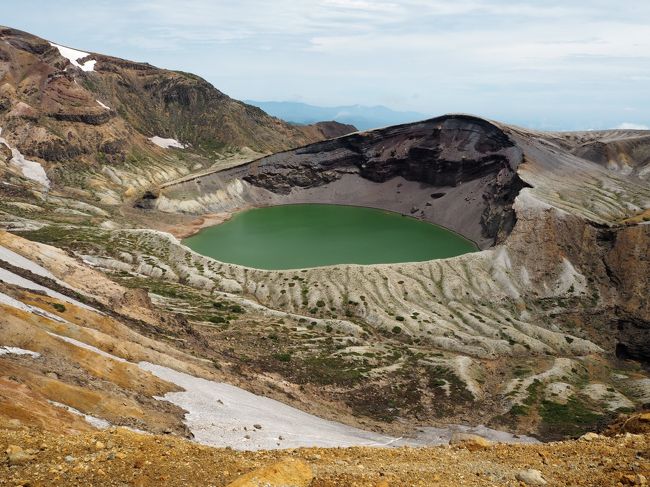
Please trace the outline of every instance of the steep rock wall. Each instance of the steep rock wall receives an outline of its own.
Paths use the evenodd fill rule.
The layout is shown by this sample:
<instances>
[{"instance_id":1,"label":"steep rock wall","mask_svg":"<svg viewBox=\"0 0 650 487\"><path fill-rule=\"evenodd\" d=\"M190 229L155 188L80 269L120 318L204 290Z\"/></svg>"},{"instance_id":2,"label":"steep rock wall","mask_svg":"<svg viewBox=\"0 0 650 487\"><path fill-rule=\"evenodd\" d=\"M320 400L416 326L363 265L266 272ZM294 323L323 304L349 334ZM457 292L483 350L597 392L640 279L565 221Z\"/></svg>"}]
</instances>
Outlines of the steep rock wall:
<instances>
[{"instance_id":1,"label":"steep rock wall","mask_svg":"<svg viewBox=\"0 0 650 487\"><path fill-rule=\"evenodd\" d=\"M522 153L504 132L493 124L484 120L464 115L449 115L426 121L354 134L271 155L237 167L163 188L158 195L148 195L148 201L139 201L140 206L156 207L165 211L187 211L199 213L209 211L226 211L247 206L313 202L363 205L396 211L449 227L475 241L484 248L502 241L512 229L515 219L511 203L524 185L515 172L522 159ZM233 181L239 181L241 190L233 192Z\"/></svg>"}]
</instances>

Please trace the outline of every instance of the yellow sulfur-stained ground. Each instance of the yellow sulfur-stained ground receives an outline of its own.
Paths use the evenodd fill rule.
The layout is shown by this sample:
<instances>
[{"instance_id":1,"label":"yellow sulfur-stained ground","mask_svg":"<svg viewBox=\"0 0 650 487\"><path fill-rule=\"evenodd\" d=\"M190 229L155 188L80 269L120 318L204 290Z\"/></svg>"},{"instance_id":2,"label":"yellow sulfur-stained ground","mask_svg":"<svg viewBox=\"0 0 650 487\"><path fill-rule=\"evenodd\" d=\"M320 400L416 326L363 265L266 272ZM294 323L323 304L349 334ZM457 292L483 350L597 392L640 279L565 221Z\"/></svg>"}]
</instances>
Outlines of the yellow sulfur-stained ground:
<instances>
[{"instance_id":1,"label":"yellow sulfur-stained ground","mask_svg":"<svg viewBox=\"0 0 650 487\"><path fill-rule=\"evenodd\" d=\"M225 486L252 470L273 464L287 457L304 461L313 471L314 478L309 485L314 487L371 486L481 486L523 485L515 476L522 470L531 469L539 470L550 486L593 486L644 485L644 479L650 478L650 434L628 434L611 437L599 436L591 441L579 440L537 445L497 445L474 451L456 447L380 449L374 448L306 449L248 452L206 447L172 436L141 435L125 429L115 429L62 436L14 425L14 429L0 429L0 485L54 486L58 485L145 486ZM11 465L6 450L16 451L17 446L29 458L22 463Z\"/></svg>"}]
</instances>

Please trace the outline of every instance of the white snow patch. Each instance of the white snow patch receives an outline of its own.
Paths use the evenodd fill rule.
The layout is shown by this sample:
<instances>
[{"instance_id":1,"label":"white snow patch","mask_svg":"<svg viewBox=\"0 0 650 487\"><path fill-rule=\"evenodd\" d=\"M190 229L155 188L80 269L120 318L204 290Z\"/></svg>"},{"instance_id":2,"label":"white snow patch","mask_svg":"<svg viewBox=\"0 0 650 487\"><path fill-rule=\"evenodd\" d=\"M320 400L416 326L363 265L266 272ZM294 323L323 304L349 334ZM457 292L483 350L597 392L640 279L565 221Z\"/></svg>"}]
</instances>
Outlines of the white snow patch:
<instances>
[{"instance_id":1,"label":"white snow patch","mask_svg":"<svg viewBox=\"0 0 650 487\"><path fill-rule=\"evenodd\" d=\"M162 398L187 410L185 421L199 443L222 447L228 446L243 450L307 447L387 446L411 444L401 439L366 431L317 417L269 398L259 396L231 385L202 379L161 366L141 361L140 367L162 379L183 387L186 391L168 393ZM254 428L255 424L261 425L261 429Z\"/></svg>"},{"instance_id":2,"label":"white snow patch","mask_svg":"<svg viewBox=\"0 0 650 487\"><path fill-rule=\"evenodd\" d=\"M178 148L183 149L187 147L187 145L183 144L175 139L171 138L163 138L158 136L154 136L148 139L156 145L163 148Z\"/></svg>"},{"instance_id":3,"label":"white snow patch","mask_svg":"<svg viewBox=\"0 0 650 487\"><path fill-rule=\"evenodd\" d=\"M83 71L89 72L94 71L94 67L96 63L96 60L89 60L81 64L77 61L90 55L89 53L77 50L63 46L50 42L50 44L58 49L61 55L69 60L71 64L79 68Z\"/></svg>"},{"instance_id":4,"label":"white snow patch","mask_svg":"<svg viewBox=\"0 0 650 487\"><path fill-rule=\"evenodd\" d=\"M48 269L21 255L5 247L0 246L0 259L12 265L29 271L34 274L53 280L61 286L73 290L75 289L65 282L59 279L51 273ZM93 310L100 314L103 314L101 312L70 298L66 298L67 301L71 302L87 309Z\"/></svg>"},{"instance_id":5,"label":"white snow patch","mask_svg":"<svg viewBox=\"0 0 650 487\"><path fill-rule=\"evenodd\" d=\"M34 358L40 357L40 353L16 347L8 346L0 346L0 356L5 355L11 354L16 355L28 355Z\"/></svg>"},{"instance_id":6,"label":"white snow patch","mask_svg":"<svg viewBox=\"0 0 650 487\"><path fill-rule=\"evenodd\" d=\"M140 362L138 367L162 379L182 387L186 391L168 393L163 397L155 397L160 400L166 400L187 410L185 421L197 442L209 445L247 450L307 447L311 446L332 447L363 446L387 447L421 446L447 443L454 431L474 432L497 441L512 442L536 441L527 437L519 437L480 426L474 427L459 425L451 425L445 428L422 428L416 438L392 437L356 428L320 418L269 398L256 395L232 385L210 381L147 362ZM49 332L49 334L77 346L121 362L126 360L74 339ZM93 426L102 429L112 426L109 422L83 413L65 404L48 401L52 404L84 417Z\"/></svg>"},{"instance_id":7,"label":"white snow patch","mask_svg":"<svg viewBox=\"0 0 650 487\"><path fill-rule=\"evenodd\" d=\"M454 431L473 432L497 441L510 442L536 442L533 438L521 437L479 426L450 425L443 428L421 428L415 438L392 437L356 428L320 418L272 399L256 395L234 386L199 378L161 366L146 362L139 362L140 367L162 379L182 387L186 391L168 393L162 398L186 410L185 423L193 433L195 441L208 445L246 450L310 447L338 447L361 446L390 447L435 445L447 444Z\"/></svg>"},{"instance_id":8,"label":"white snow patch","mask_svg":"<svg viewBox=\"0 0 650 487\"><path fill-rule=\"evenodd\" d=\"M47 333L50 335L81 348L92 351L104 357L109 358L115 360L119 362L127 362L126 360L120 357L113 355L98 348L75 339L65 336L57 334L50 332Z\"/></svg>"},{"instance_id":9,"label":"white snow patch","mask_svg":"<svg viewBox=\"0 0 650 487\"><path fill-rule=\"evenodd\" d=\"M45 171L40 163L33 161L27 160L16 148L12 148L3 137L0 137L0 143L5 145L12 153L12 157L10 161L12 164L20 169L24 177L37 182L49 189L51 183ZM3 130L0 127L0 136Z\"/></svg>"},{"instance_id":10,"label":"white snow patch","mask_svg":"<svg viewBox=\"0 0 650 487\"><path fill-rule=\"evenodd\" d=\"M70 406L54 401L48 400L48 402L54 406L65 409L71 413L76 415L81 416L91 425L99 429L107 429L112 425L108 421L86 414Z\"/></svg>"},{"instance_id":11,"label":"white snow patch","mask_svg":"<svg viewBox=\"0 0 650 487\"><path fill-rule=\"evenodd\" d=\"M67 321L52 313L50 313L40 308L25 304L18 300L14 299L14 298L3 293L0 293L0 304L6 305L27 312L35 314L63 323L67 323Z\"/></svg>"},{"instance_id":12,"label":"white snow patch","mask_svg":"<svg viewBox=\"0 0 650 487\"><path fill-rule=\"evenodd\" d=\"M49 188L51 183L45 171L40 163L26 159L16 148L12 148L12 158L10 162L20 168L24 177L28 178L41 184L47 188Z\"/></svg>"},{"instance_id":13,"label":"white snow patch","mask_svg":"<svg viewBox=\"0 0 650 487\"><path fill-rule=\"evenodd\" d=\"M11 272L3 268L0 268L0 281L1 281L27 289L37 291L41 291L51 297L73 304L82 308L100 313L102 313L87 305L67 296L40 285Z\"/></svg>"},{"instance_id":14,"label":"white snow patch","mask_svg":"<svg viewBox=\"0 0 650 487\"><path fill-rule=\"evenodd\" d=\"M50 188L50 180L45 172L45 169L37 162L26 159L18 150L11 148L11 154L12 156L11 161L14 165L18 166L26 178L41 184L47 188Z\"/></svg>"},{"instance_id":15,"label":"white snow patch","mask_svg":"<svg viewBox=\"0 0 650 487\"><path fill-rule=\"evenodd\" d=\"M95 101L103 108L107 110L111 110L111 108L100 101L98 100Z\"/></svg>"},{"instance_id":16,"label":"white snow patch","mask_svg":"<svg viewBox=\"0 0 650 487\"><path fill-rule=\"evenodd\" d=\"M12 265L29 271L34 274L51 279L56 280L55 276L46 269L30 260L15 252L0 245L0 259Z\"/></svg>"}]
</instances>

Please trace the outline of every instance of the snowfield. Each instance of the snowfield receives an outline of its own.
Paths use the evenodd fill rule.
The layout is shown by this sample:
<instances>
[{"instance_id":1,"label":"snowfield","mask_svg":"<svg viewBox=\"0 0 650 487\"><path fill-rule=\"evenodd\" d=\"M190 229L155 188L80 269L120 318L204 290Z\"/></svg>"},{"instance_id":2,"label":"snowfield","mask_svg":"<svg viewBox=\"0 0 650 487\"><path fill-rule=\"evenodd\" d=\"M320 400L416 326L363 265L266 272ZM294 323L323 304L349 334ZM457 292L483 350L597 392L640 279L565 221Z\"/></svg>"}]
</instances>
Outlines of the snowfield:
<instances>
[{"instance_id":1,"label":"snowfield","mask_svg":"<svg viewBox=\"0 0 650 487\"><path fill-rule=\"evenodd\" d=\"M81 64L77 61L90 55L89 53L77 50L63 46L50 42L50 45L57 48L62 56L66 58L75 66L79 68L83 71L89 72L94 71L94 67L97 62L94 60L89 60Z\"/></svg>"},{"instance_id":2,"label":"snowfield","mask_svg":"<svg viewBox=\"0 0 650 487\"><path fill-rule=\"evenodd\" d=\"M311 447L386 446L402 446L409 443L397 438L363 430L320 418L269 398L256 395L232 385L202 379L161 366L142 361L138 366L160 378L184 388L185 392L171 392L161 398L181 407L187 411L185 422L193 434L195 441L208 445L246 450Z\"/></svg>"},{"instance_id":3,"label":"snowfield","mask_svg":"<svg viewBox=\"0 0 650 487\"><path fill-rule=\"evenodd\" d=\"M170 148L178 148L183 149L187 147L186 145L181 143L175 139L171 138L164 138L157 136L155 136L148 139L157 146L167 149Z\"/></svg>"},{"instance_id":4,"label":"snowfield","mask_svg":"<svg viewBox=\"0 0 650 487\"><path fill-rule=\"evenodd\" d=\"M97 313L102 314L100 311L77 300L57 292L34 282L3 268L0 268L0 280L10 284L19 286L30 290L41 291L51 297L56 298ZM16 267L24 269L36 275L50 279L54 281L58 284L69 289L73 289L63 281L54 276L51 272L40 265L5 247L0 245L0 260L4 261Z\"/></svg>"},{"instance_id":5,"label":"snowfield","mask_svg":"<svg viewBox=\"0 0 650 487\"><path fill-rule=\"evenodd\" d=\"M98 100L95 101L103 108L107 110L111 110L111 108L100 101Z\"/></svg>"},{"instance_id":6,"label":"snowfield","mask_svg":"<svg viewBox=\"0 0 650 487\"><path fill-rule=\"evenodd\" d=\"M28 350L10 346L0 346L0 356L5 355L11 354L16 355L28 355L34 358L40 357L39 353Z\"/></svg>"},{"instance_id":7,"label":"snowfield","mask_svg":"<svg viewBox=\"0 0 650 487\"><path fill-rule=\"evenodd\" d=\"M0 305L4 305L8 306L30 313L42 316L50 319L56 321L64 323L67 321L52 313L46 311L34 306L28 305L5 294L0 292Z\"/></svg>"},{"instance_id":8,"label":"snowfield","mask_svg":"<svg viewBox=\"0 0 650 487\"><path fill-rule=\"evenodd\" d=\"M8 284L15 285L33 291L40 291L53 298L73 304L79 307L98 312L98 311L91 307L74 299L57 292L46 287L24 278L3 268L0 268L0 280Z\"/></svg>"},{"instance_id":9,"label":"snowfield","mask_svg":"<svg viewBox=\"0 0 650 487\"><path fill-rule=\"evenodd\" d=\"M64 409L73 414L83 417L87 423L99 429L106 429L111 427L111 423L107 421L84 413L70 406L54 401L48 400L48 402L54 406Z\"/></svg>"},{"instance_id":10,"label":"snowfield","mask_svg":"<svg viewBox=\"0 0 650 487\"><path fill-rule=\"evenodd\" d=\"M27 270L36 275L58 281L53 274L43 267L17 253L0 245L0 260L7 262L14 266Z\"/></svg>"},{"instance_id":11,"label":"snowfield","mask_svg":"<svg viewBox=\"0 0 650 487\"><path fill-rule=\"evenodd\" d=\"M139 366L157 377L182 387L185 391L168 393L162 398L186 410L185 422L197 442L218 447L230 447L242 450L277 449L307 447L339 447L362 446L391 447L436 445L447 444L455 432L478 434L494 441L535 443L536 439L524 436L518 436L481 426L450 425L442 428L424 427L415 438L398 438L363 430L340 423L323 419L269 398L257 395L231 385L198 378L166 367L140 361Z\"/></svg>"},{"instance_id":12,"label":"snowfield","mask_svg":"<svg viewBox=\"0 0 650 487\"><path fill-rule=\"evenodd\" d=\"M120 362L128 362L122 358L108 353L98 348L75 339L65 336L57 334L52 332L48 332L48 334L68 343L84 349L89 350L101 356Z\"/></svg>"},{"instance_id":13,"label":"snowfield","mask_svg":"<svg viewBox=\"0 0 650 487\"><path fill-rule=\"evenodd\" d=\"M50 181L45 171L40 163L33 161L27 160L16 148L12 148L3 137L0 137L0 144L4 144L12 153L12 158L10 161L13 165L20 169L24 177L30 179L39 183L49 190L51 182ZM0 127L0 136L3 130Z\"/></svg>"}]
</instances>

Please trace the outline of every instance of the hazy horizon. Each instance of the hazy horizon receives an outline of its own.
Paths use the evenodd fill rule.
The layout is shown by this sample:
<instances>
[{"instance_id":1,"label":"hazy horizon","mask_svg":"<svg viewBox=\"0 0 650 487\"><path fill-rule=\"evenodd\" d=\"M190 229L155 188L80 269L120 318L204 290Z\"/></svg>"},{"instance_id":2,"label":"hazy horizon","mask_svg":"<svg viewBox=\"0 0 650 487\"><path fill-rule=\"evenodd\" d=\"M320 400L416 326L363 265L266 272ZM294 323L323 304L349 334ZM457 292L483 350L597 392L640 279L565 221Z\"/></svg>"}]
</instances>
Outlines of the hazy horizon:
<instances>
[{"instance_id":1,"label":"hazy horizon","mask_svg":"<svg viewBox=\"0 0 650 487\"><path fill-rule=\"evenodd\" d=\"M380 105L399 111L414 111L430 116L451 112L463 112L542 129L588 129L626 127L650 126L650 95L647 88L650 77L650 4L636 0L618 4L601 0L572 2L483 0L431 1L314 0L297 3L282 0L271 4L257 0L229 1L192 0L185 2L169 0L130 2L123 0L83 3L77 0L54 2L25 0L5 6L2 23L71 47L149 63L166 68L192 72L207 79L220 90L237 99L300 102L318 106Z\"/></svg>"}]
</instances>

